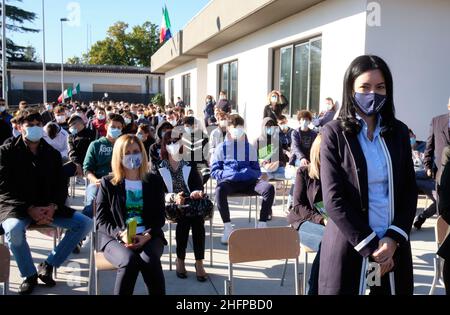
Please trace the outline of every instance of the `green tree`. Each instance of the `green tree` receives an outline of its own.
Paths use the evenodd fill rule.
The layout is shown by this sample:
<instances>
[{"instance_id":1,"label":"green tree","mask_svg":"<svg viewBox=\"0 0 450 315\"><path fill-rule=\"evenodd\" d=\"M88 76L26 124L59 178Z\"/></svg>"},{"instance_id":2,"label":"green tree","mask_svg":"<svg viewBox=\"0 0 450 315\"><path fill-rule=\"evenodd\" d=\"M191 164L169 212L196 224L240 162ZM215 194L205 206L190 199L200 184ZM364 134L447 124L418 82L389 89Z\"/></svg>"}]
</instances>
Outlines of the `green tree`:
<instances>
[{"instance_id":1,"label":"green tree","mask_svg":"<svg viewBox=\"0 0 450 315\"><path fill-rule=\"evenodd\" d=\"M9 61L35 61L35 51L31 46L22 46L15 43L15 42L8 38L8 32L17 32L24 33L29 32L36 33L41 31L24 25L28 22L34 22L37 16L36 13L30 12L22 9L17 6L8 4L6 6L6 13L7 21L6 25L7 33L7 56ZM22 2L22 0L13 0L17 2ZM34 54L30 55L33 49L34 50ZM1 45L1 39L0 42Z\"/></svg>"},{"instance_id":2,"label":"green tree","mask_svg":"<svg viewBox=\"0 0 450 315\"><path fill-rule=\"evenodd\" d=\"M150 67L150 57L160 48L159 39L159 31L158 26L150 22L146 22L141 25L135 26L132 28L131 32L127 32L129 25L123 22L117 22L110 27L107 33L107 37L103 40L96 42L91 48L86 57L88 64L105 65L143 66Z\"/></svg>"}]
</instances>

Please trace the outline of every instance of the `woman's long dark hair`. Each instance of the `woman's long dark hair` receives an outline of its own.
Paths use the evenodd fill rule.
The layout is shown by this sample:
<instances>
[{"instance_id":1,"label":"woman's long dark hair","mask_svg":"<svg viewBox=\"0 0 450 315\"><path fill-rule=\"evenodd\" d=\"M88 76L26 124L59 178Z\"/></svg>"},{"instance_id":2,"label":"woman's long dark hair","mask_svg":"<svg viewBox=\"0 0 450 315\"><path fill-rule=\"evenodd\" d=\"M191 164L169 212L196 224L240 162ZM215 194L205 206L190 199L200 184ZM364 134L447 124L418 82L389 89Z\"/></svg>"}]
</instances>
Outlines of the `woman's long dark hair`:
<instances>
[{"instance_id":1,"label":"woman's long dark hair","mask_svg":"<svg viewBox=\"0 0 450 315\"><path fill-rule=\"evenodd\" d=\"M380 70L385 80L386 92L386 103L380 113L382 120L382 135L390 132L393 128L395 120L395 112L393 92L393 81L392 74L386 62L380 57L373 55L364 55L355 59L351 64L345 74L343 92L343 101L338 120L339 119L342 123L343 127L346 133L357 134L362 129L356 117L356 111L354 101L354 83L357 78L364 73L373 70Z\"/></svg>"}]
</instances>

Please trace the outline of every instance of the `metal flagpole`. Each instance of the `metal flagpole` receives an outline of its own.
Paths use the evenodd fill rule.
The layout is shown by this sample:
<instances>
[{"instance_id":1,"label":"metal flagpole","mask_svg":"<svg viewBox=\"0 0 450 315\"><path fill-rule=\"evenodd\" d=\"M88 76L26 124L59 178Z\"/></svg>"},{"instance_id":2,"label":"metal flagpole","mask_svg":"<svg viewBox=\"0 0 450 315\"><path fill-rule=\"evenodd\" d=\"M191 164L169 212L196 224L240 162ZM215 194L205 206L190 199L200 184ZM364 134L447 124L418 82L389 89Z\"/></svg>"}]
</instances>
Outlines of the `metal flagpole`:
<instances>
[{"instance_id":1,"label":"metal flagpole","mask_svg":"<svg viewBox=\"0 0 450 315\"><path fill-rule=\"evenodd\" d=\"M6 7L5 0L2 0L2 5L1 9L2 17L2 36L1 34L2 42L2 91L6 106L9 106L8 100L7 73L7 63L6 40L7 42L6 35Z\"/></svg>"},{"instance_id":2,"label":"metal flagpole","mask_svg":"<svg viewBox=\"0 0 450 315\"><path fill-rule=\"evenodd\" d=\"M64 97L64 54L63 35L63 22L65 22L69 20L66 18L62 18L60 19L61 25L61 92L62 98L63 98L62 102L63 104L65 100Z\"/></svg>"}]
</instances>

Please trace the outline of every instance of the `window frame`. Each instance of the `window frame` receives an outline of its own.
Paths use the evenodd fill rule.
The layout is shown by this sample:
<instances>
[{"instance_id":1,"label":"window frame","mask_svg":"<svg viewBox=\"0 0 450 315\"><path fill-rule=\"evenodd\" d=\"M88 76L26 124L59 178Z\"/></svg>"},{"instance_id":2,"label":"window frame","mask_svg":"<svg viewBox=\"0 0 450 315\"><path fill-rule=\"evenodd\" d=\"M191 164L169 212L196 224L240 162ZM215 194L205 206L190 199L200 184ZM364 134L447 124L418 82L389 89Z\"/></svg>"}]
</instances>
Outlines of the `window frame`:
<instances>
[{"instance_id":1,"label":"window frame","mask_svg":"<svg viewBox=\"0 0 450 315\"><path fill-rule=\"evenodd\" d=\"M291 49L291 63L289 95L286 95L289 101L289 107L286 114L290 117L294 117L296 113L293 112L293 99L292 101L294 86L294 75L296 55L296 48L301 46L307 44L309 49L308 56L308 71L307 94L307 100L306 109L310 111L312 107L311 102L311 84L312 79L311 75L311 71L312 49L311 50L312 43L320 40L322 45L323 41L323 38L322 34L314 36L298 41L283 45L272 49L273 62L272 69L272 73L274 74L272 78L272 88L275 90L281 90L282 56L281 50L286 49ZM321 66L322 64L322 52L321 54ZM277 62L277 52L279 60ZM274 77L278 75L278 78ZM320 81L322 83L322 77ZM274 85L278 84L278 86Z\"/></svg>"},{"instance_id":2,"label":"window frame","mask_svg":"<svg viewBox=\"0 0 450 315\"><path fill-rule=\"evenodd\" d=\"M229 61L222 63L218 65L218 84L217 99L219 99L220 91L226 91L228 100L231 102L232 108L238 110L239 83L239 63L238 59L234 59ZM236 89L233 94L231 93L232 89L232 66L234 63L236 66ZM223 68L226 64L228 67L228 86L224 90L222 76L223 78ZM231 95L235 95L235 100L231 99Z\"/></svg>"}]
</instances>

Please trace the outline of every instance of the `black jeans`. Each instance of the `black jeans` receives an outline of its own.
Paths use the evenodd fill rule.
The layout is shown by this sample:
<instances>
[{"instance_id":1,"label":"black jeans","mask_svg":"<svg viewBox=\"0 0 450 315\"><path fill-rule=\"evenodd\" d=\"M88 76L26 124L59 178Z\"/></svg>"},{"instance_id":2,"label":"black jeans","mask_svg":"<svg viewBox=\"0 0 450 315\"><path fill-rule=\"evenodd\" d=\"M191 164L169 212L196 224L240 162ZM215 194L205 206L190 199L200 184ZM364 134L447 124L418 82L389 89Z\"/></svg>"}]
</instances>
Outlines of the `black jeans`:
<instances>
[{"instance_id":1,"label":"black jeans","mask_svg":"<svg viewBox=\"0 0 450 315\"><path fill-rule=\"evenodd\" d=\"M320 257L320 249L321 245L319 245L319 249L314 260L310 271L310 275L308 283L309 285L308 295L318 295L319 293L319 284L318 286L319 281L319 277Z\"/></svg>"},{"instance_id":2,"label":"black jeans","mask_svg":"<svg viewBox=\"0 0 450 315\"><path fill-rule=\"evenodd\" d=\"M165 280L160 259L164 250L164 241L160 238L151 239L140 251L133 251L127 248L122 244L117 241L112 241L107 244L104 250L105 258L114 266L118 268L117 273L114 292L115 295L133 295L135 284L140 271L150 295L165 295Z\"/></svg>"},{"instance_id":3,"label":"black jeans","mask_svg":"<svg viewBox=\"0 0 450 315\"><path fill-rule=\"evenodd\" d=\"M274 186L264 181L249 181L245 182L222 182L217 185L216 190L216 203L222 219L225 224L231 222L227 197L230 195L237 193L252 195L256 193L263 197L260 214L260 221L265 223L268 219L268 215L272 213L272 206L274 201L275 193Z\"/></svg>"},{"instance_id":4,"label":"black jeans","mask_svg":"<svg viewBox=\"0 0 450 315\"><path fill-rule=\"evenodd\" d=\"M201 217L197 217L189 218L185 217L177 222L176 231L176 238L177 246L176 250L178 259L184 260L186 256L186 250L188 243L189 233L192 226L192 234L194 254L196 260L204 260L205 244L205 220Z\"/></svg>"}]
</instances>

